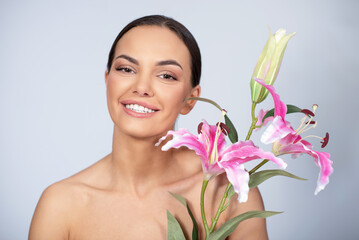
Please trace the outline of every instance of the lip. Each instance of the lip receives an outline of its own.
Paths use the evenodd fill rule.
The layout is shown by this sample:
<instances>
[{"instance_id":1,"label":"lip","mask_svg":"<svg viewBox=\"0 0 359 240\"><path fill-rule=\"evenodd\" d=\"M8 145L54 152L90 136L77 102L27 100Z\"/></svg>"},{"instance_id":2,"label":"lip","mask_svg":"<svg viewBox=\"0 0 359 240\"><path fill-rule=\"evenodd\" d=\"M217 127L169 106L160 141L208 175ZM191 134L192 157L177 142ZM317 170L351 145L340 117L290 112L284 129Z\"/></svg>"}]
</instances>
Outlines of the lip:
<instances>
[{"instance_id":1,"label":"lip","mask_svg":"<svg viewBox=\"0 0 359 240\"><path fill-rule=\"evenodd\" d=\"M120 102L122 105L125 112L129 115L133 117L140 118L145 118L150 117L157 113L159 110L158 108L150 104L143 102L135 100L122 100L124 101L120 101ZM124 106L129 104L137 104L141 106L143 106L150 109L155 110L155 112L147 113L142 113L136 112L125 107L127 106Z\"/></svg>"}]
</instances>

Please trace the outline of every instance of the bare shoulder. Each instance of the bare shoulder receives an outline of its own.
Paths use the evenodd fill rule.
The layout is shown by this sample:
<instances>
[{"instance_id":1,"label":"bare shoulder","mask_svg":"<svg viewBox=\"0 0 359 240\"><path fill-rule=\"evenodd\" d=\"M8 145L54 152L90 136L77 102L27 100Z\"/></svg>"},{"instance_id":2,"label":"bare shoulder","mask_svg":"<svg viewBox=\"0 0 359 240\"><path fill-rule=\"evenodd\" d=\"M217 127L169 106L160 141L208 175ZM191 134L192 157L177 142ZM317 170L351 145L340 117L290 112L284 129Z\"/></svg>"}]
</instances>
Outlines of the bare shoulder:
<instances>
[{"instance_id":1,"label":"bare shoulder","mask_svg":"<svg viewBox=\"0 0 359 240\"><path fill-rule=\"evenodd\" d=\"M71 228L72 222L76 217L77 214L89 199L89 194L91 187L91 175L93 175L98 167L98 162L88 168L68 178L51 185L44 190L36 207L32 220L30 228L29 237L30 240L34 239L38 240L45 239L68 239Z\"/></svg>"},{"instance_id":2,"label":"bare shoulder","mask_svg":"<svg viewBox=\"0 0 359 240\"><path fill-rule=\"evenodd\" d=\"M240 223L236 229L233 233L228 239L259 239L263 240L268 239L266 227L266 220L263 218L251 218L253 219L248 219ZM231 199L231 202L226 219L227 220L236 216L243 213L254 210L264 210L264 206L262 198L258 187L250 189L247 202L243 203L238 202L235 196Z\"/></svg>"},{"instance_id":3,"label":"bare shoulder","mask_svg":"<svg viewBox=\"0 0 359 240\"><path fill-rule=\"evenodd\" d=\"M68 239L68 235L69 231L71 212L73 208L74 196L76 192L72 184L68 182L61 181L57 183L53 184L44 190L42 194L35 210L30 228L29 237L30 240L33 239Z\"/></svg>"}]
</instances>

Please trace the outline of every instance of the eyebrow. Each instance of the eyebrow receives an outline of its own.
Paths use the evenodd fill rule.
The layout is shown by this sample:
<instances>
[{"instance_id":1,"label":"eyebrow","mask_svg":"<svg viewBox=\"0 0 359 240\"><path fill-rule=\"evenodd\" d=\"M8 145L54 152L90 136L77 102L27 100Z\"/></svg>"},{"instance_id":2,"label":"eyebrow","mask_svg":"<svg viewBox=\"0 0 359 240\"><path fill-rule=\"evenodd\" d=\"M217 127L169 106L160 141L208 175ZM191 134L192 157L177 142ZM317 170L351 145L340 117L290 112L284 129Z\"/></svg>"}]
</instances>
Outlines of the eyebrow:
<instances>
[{"instance_id":1,"label":"eyebrow","mask_svg":"<svg viewBox=\"0 0 359 240\"><path fill-rule=\"evenodd\" d=\"M174 60L164 60L159 62L155 65L158 66L171 65L175 65L179 67L183 70L182 66L176 61Z\"/></svg>"},{"instance_id":2,"label":"eyebrow","mask_svg":"<svg viewBox=\"0 0 359 240\"><path fill-rule=\"evenodd\" d=\"M183 70L182 66L176 61L171 59L167 60L165 60L157 62L156 65L157 66L174 65L179 67ZM115 59L121 58L125 59L134 64L139 65L139 62L135 59L127 55L122 54L122 55L116 57Z\"/></svg>"},{"instance_id":3,"label":"eyebrow","mask_svg":"<svg viewBox=\"0 0 359 240\"><path fill-rule=\"evenodd\" d=\"M119 58L123 58L127 60L132 63L137 64L135 65L139 65L139 62L135 59L127 55L120 55L119 57L118 55L115 59L115 60Z\"/></svg>"}]
</instances>

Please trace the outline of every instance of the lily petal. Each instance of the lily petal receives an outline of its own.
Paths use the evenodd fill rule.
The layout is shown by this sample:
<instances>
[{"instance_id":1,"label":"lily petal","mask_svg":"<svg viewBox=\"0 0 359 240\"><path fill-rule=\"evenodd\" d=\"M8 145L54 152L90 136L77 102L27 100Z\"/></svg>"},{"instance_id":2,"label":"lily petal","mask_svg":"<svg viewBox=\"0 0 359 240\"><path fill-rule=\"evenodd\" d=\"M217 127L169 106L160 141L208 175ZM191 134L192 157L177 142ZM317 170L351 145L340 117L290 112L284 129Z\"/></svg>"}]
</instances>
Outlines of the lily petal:
<instances>
[{"instance_id":1,"label":"lily petal","mask_svg":"<svg viewBox=\"0 0 359 240\"><path fill-rule=\"evenodd\" d=\"M166 151L170 149L171 148L177 148L177 149L183 146L185 146L192 150L193 150L197 153L196 154L200 156L201 160L204 159L208 158L207 153L205 147L201 143L196 136L192 134L186 129L180 129L177 131L169 131L166 136L162 137L156 145L158 146L161 142L169 136L173 136L173 139L167 142L161 149L162 151ZM208 162L207 164L203 163L207 161L202 161L202 162L208 169Z\"/></svg>"},{"instance_id":2,"label":"lily petal","mask_svg":"<svg viewBox=\"0 0 359 240\"><path fill-rule=\"evenodd\" d=\"M274 86L268 85L261 79L255 79L255 81L256 81L266 88L271 94L273 98L274 102L275 108L274 116L281 116L283 120L284 119L287 111L287 107L285 103L280 100L280 96L277 94L276 94Z\"/></svg>"},{"instance_id":3,"label":"lily petal","mask_svg":"<svg viewBox=\"0 0 359 240\"><path fill-rule=\"evenodd\" d=\"M257 126L261 126L263 127L267 125L268 123L269 122L273 120L275 118L273 117L267 117L264 121L263 123L263 118L267 113L270 110L265 110L261 109L258 114L257 119L258 119L256 125ZM255 131L257 131L261 128L256 128Z\"/></svg>"},{"instance_id":4,"label":"lily petal","mask_svg":"<svg viewBox=\"0 0 359 240\"><path fill-rule=\"evenodd\" d=\"M304 149L307 149L306 153L314 158L316 165L320 168L320 172L318 177L316 190L315 191L315 195L317 195L320 191L324 189L325 187L329 182L329 176L333 173L333 169L332 166L333 162L330 159L330 154L325 152L313 151L315 150L310 149L303 145Z\"/></svg>"},{"instance_id":5,"label":"lily petal","mask_svg":"<svg viewBox=\"0 0 359 240\"><path fill-rule=\"evenodd\" d=\"M248 172L244 170L244 165L242 164L237 163L231 164L227 162L225 162L221 163L221 165L224 169L227 175L227 177L229 181L233 186L234 190L238 195L238 200L241 204L241 202L246 202L248 198L249 187L248 184L249 180L249 176Z\"/></svg>"},{"instance_id":6,"label":"lily petal","mask_svg":"<svg viewBox=\"0 0 359 240\"><path fill-rule=\"evenodd\" d=\"M314 158L314 160L316 164L320 169L320 170L317 182L317 186L315 191L315 195L325 188L325 187L329 182L329 176L333 173L333 169L332 166L333 162L330 159L330 154L325 152L321 152L315 151L311 149L311 144L305 141L301 141L294 144L289 144L285 146L281 149L280 154L291 154L295 156L295 155L303 153L307 154Z\"/></svg>"},{"instance_id":7,"label":"lily petal","mask_svg":"<svg viewBox=\"0 0 359 240\"><path fill-rule=\"evenodd\" d=\"M261 137L261 141L265 144L273 143L274 142L278 140L283 138L289 134L294 132L294 131L290 125L290 123L286 121L280 116L276 116L273 121L264 132Z\"/></svg>"},{"instance_id":8,"label":"lily petal","mask_svg":"<svg viewBox=\"0 0 359 240\"><path fill-rule=\"evenodd\" d=\"M230 164L242 164L249 161L257 159L267 159L277 164L280 168L284 169L288 166L287 165L282 159L277 157L271 152L266 152L263 150L255 146L252 142L248 140L249 141L241 142L241 141L232 145L226 149L223 153L222 157L219 161L219 165L221 166L225 163L223 162L227 162Z\"/></svg>"}]
</instances>

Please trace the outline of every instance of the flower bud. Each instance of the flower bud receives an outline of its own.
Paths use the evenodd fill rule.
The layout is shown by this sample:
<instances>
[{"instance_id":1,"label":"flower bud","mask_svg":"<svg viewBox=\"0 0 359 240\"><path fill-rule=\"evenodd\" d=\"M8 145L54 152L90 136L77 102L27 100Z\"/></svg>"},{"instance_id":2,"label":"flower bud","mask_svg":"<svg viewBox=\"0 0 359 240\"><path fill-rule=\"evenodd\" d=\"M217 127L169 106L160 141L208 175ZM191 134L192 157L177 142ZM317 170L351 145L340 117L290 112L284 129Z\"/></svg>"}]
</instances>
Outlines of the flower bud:
<instances>
[{"instance_id":1,"label":"flower bud","mask_svg":"<svg viewBox=\"0 0 359 240\"><path fill-rule=\"evenodd\" d=\"M296 34L295 32L287 35L285 29L280 29L273 35L270 29L269 30L270 34L266 44L260 56L255 68L252 76L250 85L251 89L252 102L259 103L263 101L268 95L268 91L262 85L255 81L255 79L261 79L267 84L272 86L278 74L279 70L287 44L290 38Z\"/></svg>"}]
</instances>

